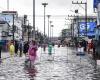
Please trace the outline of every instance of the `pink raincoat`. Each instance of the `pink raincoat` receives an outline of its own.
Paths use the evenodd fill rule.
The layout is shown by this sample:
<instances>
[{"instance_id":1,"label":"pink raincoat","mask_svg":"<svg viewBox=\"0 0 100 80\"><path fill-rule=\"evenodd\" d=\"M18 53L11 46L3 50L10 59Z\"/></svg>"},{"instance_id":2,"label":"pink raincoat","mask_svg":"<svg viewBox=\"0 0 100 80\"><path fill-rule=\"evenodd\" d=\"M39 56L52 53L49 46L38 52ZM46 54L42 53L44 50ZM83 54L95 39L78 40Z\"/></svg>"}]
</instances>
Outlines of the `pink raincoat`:
<instances>
[{"instance_id":1,"label":"pink raincoat","mask_svg":"<svg viewBox=\"0 0 100 80\"><path fill-rule=\"evenodd\" d=\"M37 49L37 45L30 45L28 52L29 54L29 59L34 62L36 59L36 55L37 57L36 53Z\"/></svg>"}]
</instances>

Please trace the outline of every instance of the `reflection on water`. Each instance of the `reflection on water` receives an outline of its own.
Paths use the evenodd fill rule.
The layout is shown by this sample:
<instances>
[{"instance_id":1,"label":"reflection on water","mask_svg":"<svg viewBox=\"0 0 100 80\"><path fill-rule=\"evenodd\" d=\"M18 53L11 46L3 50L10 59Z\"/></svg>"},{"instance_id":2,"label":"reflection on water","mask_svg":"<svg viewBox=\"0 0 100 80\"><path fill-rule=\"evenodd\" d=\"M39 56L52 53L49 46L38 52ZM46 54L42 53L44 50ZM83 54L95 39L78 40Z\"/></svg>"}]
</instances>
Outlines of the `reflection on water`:
<instances>
[{"instance_id":1,"label":"reflection on water","mask_svg":"<svg viewBox=\"0 0 100 80\"><path fill-rule=\"evenodd\" d=\"M71 49L66 50L66 48L59 48L55 49L56 54L55 52L52 57L54 57L53 60L54 61L48 61L48 54L42 54L41 59L40 61L39 59L39 63L38 65L38 60L30 69L29 63L25 67L24 61L25 63L25 57L19 58L20 57L15 57L13 62L11 64L11 60L9 59L5 60L5 62L0 64L0 80L100 80L100 68L97 66L95 61L91 59L86 55L82 56L78 56L74 53L73 53ZM24 66L24 70L23 68Z\"/></svg>"},{"instance_id":2,"label":"reflection on water","mask_svg":"<svg viewBox=\"0 0 100 80\"><path fill-rule=\"evenodd\" d=\"M25 69L26 74L28 74L28 75L30 79L30 80L34 80L34 78L36 75L37 71L34 65L30 66L32 67L28 66L24 66L24 71Z\"/></svg>"}]
</instances>

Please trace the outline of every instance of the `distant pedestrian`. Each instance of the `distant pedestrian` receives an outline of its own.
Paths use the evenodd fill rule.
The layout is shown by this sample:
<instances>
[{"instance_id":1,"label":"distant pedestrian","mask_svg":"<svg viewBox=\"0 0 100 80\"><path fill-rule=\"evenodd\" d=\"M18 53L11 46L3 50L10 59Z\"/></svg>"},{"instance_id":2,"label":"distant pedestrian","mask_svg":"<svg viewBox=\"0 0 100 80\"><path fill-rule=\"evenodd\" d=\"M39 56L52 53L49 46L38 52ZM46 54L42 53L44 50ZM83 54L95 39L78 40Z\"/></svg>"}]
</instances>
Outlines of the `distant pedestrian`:
<instances>
[{"instance_id":1,"label":"distant pedestrian","mask_svg":"<svg viewBox=\"0 0 100 80\"><path fill-rule=\"evenodd\" d=\"M82 41L82 45L84 48L85 53L87 50L87 41L83 40Z\"/></svg>"},{"instance_id":2,"label":"distant pedestrian","mask_svg":"<svg viewBox=\"0 0 100 80\"><path fill-rule=\"evenodd\" d=\"M46 44L43 44L43 50L45 53L46 49Z\"/></svg>"},{"instance_id":3,"label":"distant pedestrian","mask_svg":"<svg viewBox=\"0 0 100 80\"><path fill-rule=\"evenodd\" d=\"M36 59L37 55L36 53L38 48L37 45L37 44L35 40L32 40L32 41L29 46L28 55L29 53L30 66L32 63L33 65Z\"/></svg>"},{"instance_id":4,"label":"distant pedestrian","mask_svg":"<svg viewBox=\"0 0 100 80\"><path fill-rule=\"evenodd\" d=\"M22 57L23 49L23 43L22 39L19 43L19 52L20 50L19 56Z\"/></svg>"},{"instance_id":5,"label":"distant pedestrian","mask_svg":"<svg viewBox=\"0 0 100 80\"><path fill-rule=\"evenodd\" d=\"M51 55L52 55L52 49L53 47L51 43L49 43L48 46L48 54Z\"/></svg>"},{"instance_id":6,"label":"distant pedestrian","mask_svg":"<svg viewBox=\"0 0 100 80\"><path fill-rule=\"evenodd\" d=\"M48 52L49 58L53 57L52 56L52 49L53 47L51 43L49 43L48 46ZM51 60L51 59L47 59L50 60Z\"/></svg>"},{"instance_id":7,"label":"distant pedestrian","mask_svg":"<svg viewBox=\"0 0 100 80\"><path fill-rule=\"evenodd\" d=\"M9 48L10 50L11 41L8 41L7 44L7 50L10 51Z\"/></svg>"},{"instance_id":8,"label":"distant pedestrian","mask_svg":"<svg viewBox=\"0 0 100 80\"><path fill-rule=\"evenodd\" d=\"M15 41L15 55L18 55L18 43L19 42Z\"/></svg>"},{"instance_id":9,"label":"distant pedestrian","mask_svg":"<svg viewBox=\"0 0 100 80\"><path fill-rule=\"evenodd\" d=\"M82 41L79 41L77 49L78 52L77 55L85 55L84 50L83 44Z\"/></svg>"},{"instance_id":10,"label":"distant pedestrian","mask_svg":"<svg viewBox=\"0 0 100 80\"><path fill-rule=\"evenodd\" d=\"M29 43L28 42L24 42L23 51L23 52L25 55L25 57L28 52L29 47Z\"/></svg>"},{"instance_id":11,"label":"distant pedestrian","mask_svg":"<svg viewBox=\"0 0 100 80\"><path fill-rule=\"evenodd\" d=\"M58 44L58 49L60 46L60 44Z\"/></svg>"},{"instance_id":12,"label":"distant pedestrian","mask_svg":"<svg viewBox=\"0 0 100 80\"><path fill-rule=\"evenodd\" d=\"M12 59L14 56L15 50L14 43L12 41L9 49L10 51L10 55Z\"/></svg>"},{"instance_id":13,"label":"distant pedestrian","mask_svg":"<svg viewBox=\"0 0 100 80\"><path fill-rule=\"evenodd\" d=\"M92 39L88 38L88 53L89 53L93 46L92 43Z\"/></svg>"}]
</instances>

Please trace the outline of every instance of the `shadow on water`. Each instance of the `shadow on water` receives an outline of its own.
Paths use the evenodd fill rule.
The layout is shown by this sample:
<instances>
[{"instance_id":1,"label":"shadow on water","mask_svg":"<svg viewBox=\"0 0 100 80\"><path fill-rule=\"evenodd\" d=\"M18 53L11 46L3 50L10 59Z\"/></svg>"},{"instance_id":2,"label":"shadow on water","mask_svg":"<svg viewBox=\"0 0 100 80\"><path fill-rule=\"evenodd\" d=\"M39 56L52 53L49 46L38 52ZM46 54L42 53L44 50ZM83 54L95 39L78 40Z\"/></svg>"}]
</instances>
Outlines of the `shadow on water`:
<instances>
[{"instance_id":1,"label":"shadow on water","mask_svg":"<svg viewBox=\"0 0 100 80\"><path fill-rule=\"evenodd\" d=\"M34 77L36 77L37 70L35 66L34 65L30 66L32 67L24 65L24 69L26 73L27 74L28 74L30 80L34 80Z\"/></svg>"}]
</instances>

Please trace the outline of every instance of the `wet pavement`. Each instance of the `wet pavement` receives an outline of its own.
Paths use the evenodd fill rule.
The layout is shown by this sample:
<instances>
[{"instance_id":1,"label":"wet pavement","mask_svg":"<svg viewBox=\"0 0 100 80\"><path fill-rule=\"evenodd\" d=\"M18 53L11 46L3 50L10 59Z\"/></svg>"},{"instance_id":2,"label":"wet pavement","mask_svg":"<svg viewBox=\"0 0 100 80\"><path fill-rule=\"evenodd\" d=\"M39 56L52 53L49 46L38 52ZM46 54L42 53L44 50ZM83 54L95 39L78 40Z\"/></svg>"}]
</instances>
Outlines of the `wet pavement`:
<instances>
[{"instance_id":1,"label":"wet pavement","mask_svg":"<svg viewBox=\"0 0 100 80\"><path fill-rule=\"evenodd\" d=\"M61 48L55 47L55 49L54 49L52 57L50 57L54 60L47 60L50 58L47 53L47 50L46 53L43 52L41 48L39 48L38 53L38 57L34 66L31 67L33 68L25 67L24 63L25 59L25 56L21 57L14 57L13 59L9 58L8 58L4 60L3 59L3 63L1 63L0 68L0 80L100 80L100 71L96 66L94 61L90 59L87 55L83 56L76 56L76 51L73 49L65 47L59 47Z\"/></svg>"}]
</instances>

